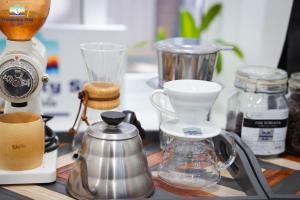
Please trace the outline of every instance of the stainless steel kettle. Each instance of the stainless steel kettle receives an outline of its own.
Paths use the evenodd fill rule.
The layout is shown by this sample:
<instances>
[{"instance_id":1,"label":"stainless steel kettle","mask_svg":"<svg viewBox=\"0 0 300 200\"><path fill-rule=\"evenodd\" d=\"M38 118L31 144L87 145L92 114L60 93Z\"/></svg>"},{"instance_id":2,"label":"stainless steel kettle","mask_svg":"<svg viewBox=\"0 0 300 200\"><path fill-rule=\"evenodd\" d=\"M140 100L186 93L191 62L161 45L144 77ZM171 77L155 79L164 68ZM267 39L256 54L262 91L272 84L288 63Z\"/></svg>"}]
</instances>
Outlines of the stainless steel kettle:
<instances>
[{"instance_id":1,"label":"stainless steel kettle","mask_svg":"<svg viewBox=\"0 0 300 200\"><path fill-rule=\"evenodd\" d=\"M124 113L109 111L101 114L103 121L94 123L88 128L86 133L83 138L81 147L78 153L74 154L75 163L68 180L67 187L68 192L74 197L78 199L114 199L141 198L150 196L154 190L154 185L152 180L151 173L148 167L147 159L144 153L141 139L135 126L125 122L122 122L125 117Z\"/></svg>"}]
</instances>

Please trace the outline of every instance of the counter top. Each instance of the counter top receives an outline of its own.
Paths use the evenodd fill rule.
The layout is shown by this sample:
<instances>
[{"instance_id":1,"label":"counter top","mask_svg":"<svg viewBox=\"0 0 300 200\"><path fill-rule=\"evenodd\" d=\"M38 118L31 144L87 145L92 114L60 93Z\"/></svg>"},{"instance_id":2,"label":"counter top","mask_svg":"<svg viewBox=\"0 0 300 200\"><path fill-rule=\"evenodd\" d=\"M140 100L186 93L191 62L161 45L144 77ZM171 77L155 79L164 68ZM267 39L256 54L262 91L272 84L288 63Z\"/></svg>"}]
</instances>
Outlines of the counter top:
<instances>
[{"instance_id":1,"label":"counter top","mask_svg":"<svg viewBox=\"0 0 300 200\"><path fill-rule=\"evenodd\" d=\"M222 174L222 178L219 184L200 190L189 190L179 189L164 183L157 176L157 172L158 166L162 159L162 152L160 149L157 141L152 139L147 139L143 141L144 146L144 150L147 155L148 163L151 168L156 189L152 199L176 199L197 198L201 197L204 199L256 199L255 197L247 196L246 192L242 189L233 177L226 171ZM64 199L73 199L66 193L65 185L69 175L73 163L70 143L61 143L59 151L59 154L57 166L57 179L56 183L31 185L23 185L1 186L0 191L0 199L47 199L51 200ZM260 159L258 163L259 163L269 186L271 187L274 193L295 194L299 195L300 200L300 158L286 154L283 155L275 158L264 159Z\"/></svg>"}]
</instances>

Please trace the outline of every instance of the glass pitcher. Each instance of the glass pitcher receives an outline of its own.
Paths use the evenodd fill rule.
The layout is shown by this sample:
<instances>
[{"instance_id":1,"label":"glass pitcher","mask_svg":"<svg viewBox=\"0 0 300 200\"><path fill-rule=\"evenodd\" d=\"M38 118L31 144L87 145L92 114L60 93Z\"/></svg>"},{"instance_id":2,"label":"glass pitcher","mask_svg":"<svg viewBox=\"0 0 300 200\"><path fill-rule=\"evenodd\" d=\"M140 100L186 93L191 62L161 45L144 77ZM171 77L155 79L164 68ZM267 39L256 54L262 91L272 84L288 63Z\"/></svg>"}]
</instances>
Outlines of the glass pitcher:
<instances>
[{"instance_id":1,"label":"glass pitcher","mask_svg":"<svg viewBox=\"0 0 300 200\"><path fill-rule=\"evenodd\" d=\"M233 138L229 133L225 132L224 135L228 140L230 144L231 148L231 154L228 159L228 160L222 163L216 147L215 146L213 138L208 138L201 140L197 141L183 138L175 137L169 137L163 155L163 160L160 166L158 174L161 179L168 184L181 188L188 189L197 189L213 185L219 182L221 177L220 175L221 171L228 168L234 161L236 156L235 143Z\"/></svg>"}]
</instances>

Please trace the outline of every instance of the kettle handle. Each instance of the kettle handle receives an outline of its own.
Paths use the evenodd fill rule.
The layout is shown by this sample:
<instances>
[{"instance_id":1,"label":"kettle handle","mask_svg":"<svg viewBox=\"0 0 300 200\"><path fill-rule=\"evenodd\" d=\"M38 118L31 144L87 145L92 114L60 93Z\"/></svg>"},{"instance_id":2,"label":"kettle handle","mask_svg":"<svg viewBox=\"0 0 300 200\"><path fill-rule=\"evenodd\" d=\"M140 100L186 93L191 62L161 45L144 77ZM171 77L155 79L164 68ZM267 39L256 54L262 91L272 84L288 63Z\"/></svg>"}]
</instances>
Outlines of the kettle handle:
<instances>
[{"instance_id":1,"label":"kettle handle","mask_svg":"<svg viewBox=\"0 0 300 200\"><path fill-rule=\"evenodd\" d=\"M81 175L82 185L84 189L88 192L93 195L96 195L97 193L96 189L94 188L90 189L88 182L88 178L87 165L85 158L80 155L79 153L75 153L73 156L73 159L80 161L80 167Z\"/></svg>"},{"instance_id":2,"label":"kettle handle","mask_svg":"<svg viewBox=\"0 0 300 200\"><path fill-rule=\"evenodd\" d=\"M229 157L226 161L221 164L218 165L218 169L216 169L220 172L226 169L235 161L236 155L236 144L234 138L231 134L228 133L226 133L222 135L226 135L223 137L226 137L227 140L231 146L231 153Z\"/></svg>"}]
</instances>

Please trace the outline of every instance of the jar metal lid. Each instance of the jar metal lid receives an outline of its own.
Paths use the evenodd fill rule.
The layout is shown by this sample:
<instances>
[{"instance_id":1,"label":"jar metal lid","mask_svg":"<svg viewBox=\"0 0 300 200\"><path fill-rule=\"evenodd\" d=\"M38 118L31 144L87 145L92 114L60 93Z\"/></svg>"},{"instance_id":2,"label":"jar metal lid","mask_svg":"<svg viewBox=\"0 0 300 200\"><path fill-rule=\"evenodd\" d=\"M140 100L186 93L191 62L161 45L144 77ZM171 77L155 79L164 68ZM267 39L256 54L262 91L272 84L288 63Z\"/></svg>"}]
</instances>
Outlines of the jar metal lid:
<instances>
[{"instance_id":1,"label":"jar metal lid","mask_svg":"<svg viewBox=\"0 0 300 200\"><path fill-rule=\"evenodd\" d=\"M300 72L295 72L297 73L293 73L292 72L291 77L289 80L289 87L294 88L292 89L300 90Z\"/></svg>"},{"instance_id":2,"label":"jar metal lid","mask_svg":"<svg viewBox=\"0 0 300 200\"><path fill-rule=\"evenodd\" d=\"M239 88L244 90L248 92L265 93L282 93L286 91L287 85L287 73L283 70L271 67L263 66L246 66L241 68L237 71L234 84L236 88Z\"/></svg>"},{"instance_id":3,"label":"jar metal lid","mask_svg":"<svg viewBox=\"0 0 300 200\"><path fill-rule=\"evenodd\" d=\"M214 44L202 43L197 39L187 38L183 38L177 37L179 38L172 38L160 41L156 43L155 43L154 47L158 50L160 51L173 53L180 54L210 54L215 53L221 50L232 49L232 47L218 47L218 46Z\"/></svg>"}]
</instances>

